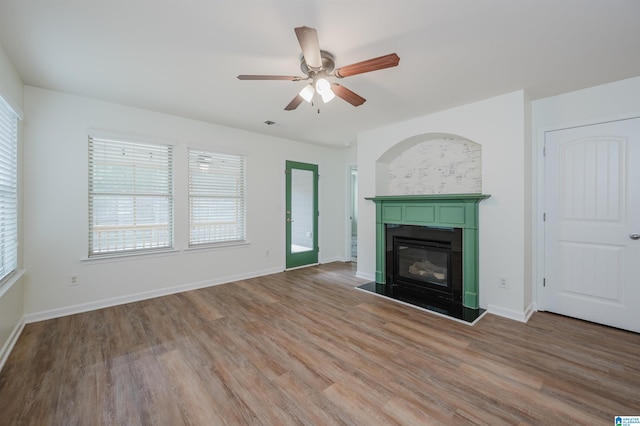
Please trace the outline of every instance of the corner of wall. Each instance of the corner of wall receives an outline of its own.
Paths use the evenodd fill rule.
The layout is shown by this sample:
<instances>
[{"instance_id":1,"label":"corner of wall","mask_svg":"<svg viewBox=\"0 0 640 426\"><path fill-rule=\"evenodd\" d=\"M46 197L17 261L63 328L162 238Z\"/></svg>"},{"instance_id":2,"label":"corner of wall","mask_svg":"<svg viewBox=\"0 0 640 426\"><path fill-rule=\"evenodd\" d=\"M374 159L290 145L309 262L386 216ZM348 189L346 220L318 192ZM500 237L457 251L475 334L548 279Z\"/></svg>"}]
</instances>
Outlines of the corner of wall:
<instances>
[{"instance_id":1,"label":"corner of wall","mask_svg":"<svg viewBox=\"0 0 640 426\"><path fill-rule=\"evenodd\" d=\"M532 314L537 310L533 302L521 310L510 309L499 306L489 304L487 308L488 313L492 314L520 322L527 323Z\"/></svg>"}]
</instances>

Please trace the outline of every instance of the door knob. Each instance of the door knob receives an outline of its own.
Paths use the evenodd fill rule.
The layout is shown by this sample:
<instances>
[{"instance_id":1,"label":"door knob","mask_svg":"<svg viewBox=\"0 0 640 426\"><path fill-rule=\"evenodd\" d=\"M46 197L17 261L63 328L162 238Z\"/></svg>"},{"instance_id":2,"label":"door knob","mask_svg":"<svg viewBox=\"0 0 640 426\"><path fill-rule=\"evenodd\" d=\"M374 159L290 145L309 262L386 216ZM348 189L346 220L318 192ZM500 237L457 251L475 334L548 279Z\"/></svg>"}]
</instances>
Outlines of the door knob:
<instances>
[{"instance_id":1,"label":"door knob","mask_svg":"<svg viewBox=\"0 0 640 426\"><path fill-rule=\"evenodd\" d=\"M288 218L285 220L290 223L294 222L293 221L292 219Z\"/></svg>"},{"instance_id":2,"label":"door knob","mask_svg":"<svg viewBox=\"0 0 640 426\"><path fill-rule=\"evenodd\" d=\"M638 233L633 233L629 235L632 240L636 240L640 239L640 234Z\"/></svg>"}]
</instances>

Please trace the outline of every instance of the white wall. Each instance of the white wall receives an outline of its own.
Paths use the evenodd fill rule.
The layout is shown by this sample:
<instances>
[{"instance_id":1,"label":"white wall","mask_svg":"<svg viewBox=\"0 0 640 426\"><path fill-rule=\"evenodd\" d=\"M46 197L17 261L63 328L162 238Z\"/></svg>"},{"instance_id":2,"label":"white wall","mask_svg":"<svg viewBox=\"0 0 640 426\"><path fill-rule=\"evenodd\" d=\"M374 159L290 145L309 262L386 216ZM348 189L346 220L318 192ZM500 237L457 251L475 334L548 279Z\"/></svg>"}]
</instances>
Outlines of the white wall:
<instances>
[{"instance_id":1,"label":"white wall","mask_svg":"<svg viewBox=\"0 0 640 426\"><path fill-rule=\"evenodd\" d=\"M539 100L532 101L532 123L534 137L539 140L541 131L594 123L610 120L626 118L640 114L640 76L636 77L568 93Z\"/></svg>"},{"instance_id":2,"label":"white wall","mask_svg":"<svg viewBox=\"0 0 640 426\"><path fill-rule=\"evenodd\" d=\"M2 368L10 349L16 341L23 324L23 281L19 279L14 282L9 282L0 288L0 368ZM8 58L2 46L0 46L0 95L9 103L11 107L18 110L22 110L23 104L23 84L17 72ZM21 160L21 135L19 135L19 164ZM19 244L19 254L18 260L20 268L22 263L22 258ZM19 243L21 242L21 235L19 235ZM21 185L20 178L18 184Z\"/></svg>"},{"instance_id":3,"label":"white wall","mask_svg":"<svg viewBox=\"0 0 640 426\"><path fill-rule=\"evenodd\" d=\"M347 151L315 146L104 102L26 86L24 94L25 114L25 189L24 208L25 308L29 321L100 307L178 290L284 270L284 167L286 159L318 164L320 176L320 208L319 241L321 262L344 259L345 172ZM87 204L87 140L88 128L167 141L175 145L175 245L177 252L161 256L148 256L106 261L86 260L88 231ZM187 246L187 145L247 154L247 223L249 246L210 250L184 250ZM78 273L79 285L70 287L67 280L72 273Z\"/></svg>"},{"instance_id":4,"label":"white wall","mask_svg":"<svg viewBox=\"0 0 640 426\"><path fill-rule=\"evenodd\" d=\"M532 189L525 172L525 164L531 159L525 134L527 129L527 98L523 90L512 93L362 133L358 139L359 211L358 276L374 280L375 264L375 212L374 203L363 198L378 195L379 190L376 186L376 162L385 152L406 139L425 134L448 134L460 136L482 145L482 192L492 197L480 203L480 305L495 313L524 321L531 308L526 302L530 298L524 294L528 278L526 272L531 259L525 256L527 244L531 245L531 234L527 232L525 208L527 195ZM498 276L507 277L508 289L499 288Z\"/></svg>"}]
</instances>

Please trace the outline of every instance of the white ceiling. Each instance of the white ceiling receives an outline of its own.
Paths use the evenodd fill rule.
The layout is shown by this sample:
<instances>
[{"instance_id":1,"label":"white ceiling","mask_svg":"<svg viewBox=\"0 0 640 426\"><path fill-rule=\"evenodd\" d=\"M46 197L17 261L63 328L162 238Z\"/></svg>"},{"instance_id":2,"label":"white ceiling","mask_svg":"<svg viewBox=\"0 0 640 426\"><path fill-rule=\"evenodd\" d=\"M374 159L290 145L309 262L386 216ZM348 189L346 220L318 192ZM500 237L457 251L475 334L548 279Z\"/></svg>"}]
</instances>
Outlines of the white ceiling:
<instances>
[{"instance_id":1,"label":"white ceiling","mask_svg":"<svg viewBox=\"0 0 640 426\"><path fill-rule=\"evenodd\" d=\"M26 84L311 143L341 146L354 142L359 132L524 88L532 100L640 75L640 1L636 0L267 0L113 0L100 2L88 0L0 0L0 42ZM299 66L300 49L293 28L304 25L317 28L321 48L334 53L338 67L395 52L402 58L398 67L345 78L339 82L368 100L357 108L338 98L321 108L321 114L305 102L295 111L282 110L306 82L274 81L237 81L237 74L302 75ZM276 121L276 125L266 126L264 120Z\"/></svg>"}]
</instances>

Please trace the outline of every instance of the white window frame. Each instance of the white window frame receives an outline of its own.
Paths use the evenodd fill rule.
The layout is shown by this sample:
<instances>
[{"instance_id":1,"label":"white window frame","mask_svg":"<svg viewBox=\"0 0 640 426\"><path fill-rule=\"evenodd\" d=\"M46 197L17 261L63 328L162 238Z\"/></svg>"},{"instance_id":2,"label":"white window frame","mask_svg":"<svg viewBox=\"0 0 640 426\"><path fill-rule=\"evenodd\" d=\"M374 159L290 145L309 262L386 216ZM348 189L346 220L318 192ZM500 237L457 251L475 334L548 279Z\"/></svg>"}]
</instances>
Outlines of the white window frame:
<instances>
[{"instance_id":1,"label":"white window frame","mask_svg":"<svg viewBox=\"0 0 640 426\"><path fill-rule=\"evenodd\" d=\"M18 126L19 116L4 98L0 95L0 287L10 280L11 276L16 272L18 264L18 161L17 155L18 147Z\"/></svg>"},{"instance_id":2,"label":"white window frame","mask_svg":"<svg viewBox=\"0 0 640 426\"><path fill-rule=\"evenodd\" d=\"M242 244L246 243L246 157L241 154L227 153L195 148L188 148L188 208L189 248Z\"/></svg>"},{"instance_id":3,"label":"white window frame","mask_svg":"<svg viewBox=\"0 0 640 426\"><path fill-rule=\"evenodd\" d=\"M173 230L173 145L142 141L125 137L105 137L89 135L89 220L88 257L93 258L149 253L172 250L174 241Z\"/></svg>"}]
</instances>

